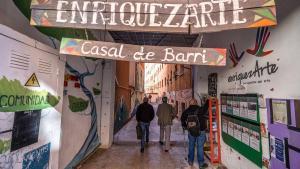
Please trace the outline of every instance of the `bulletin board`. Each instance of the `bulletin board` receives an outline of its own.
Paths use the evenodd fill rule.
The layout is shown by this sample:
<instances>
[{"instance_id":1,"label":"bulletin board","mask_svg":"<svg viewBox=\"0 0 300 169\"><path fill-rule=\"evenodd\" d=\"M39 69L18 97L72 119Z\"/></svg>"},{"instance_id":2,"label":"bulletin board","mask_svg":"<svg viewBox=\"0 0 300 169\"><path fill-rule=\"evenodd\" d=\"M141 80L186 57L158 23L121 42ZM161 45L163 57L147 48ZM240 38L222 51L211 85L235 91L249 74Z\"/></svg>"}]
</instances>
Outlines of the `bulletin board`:
<instances>
[{"instance_id":1,"label":"bulletin board","mask_svg":"<svg viewBox=\"0 0 300 169\"><path fill-rule=\"evenodd\" d=\"M222 137L224 142L231 147L258 166L262 168L262 149L259 113L258 98L257 94L234 95L230 94L221 94L221 99L222 121Z\"/></svg>"}]
</instances>

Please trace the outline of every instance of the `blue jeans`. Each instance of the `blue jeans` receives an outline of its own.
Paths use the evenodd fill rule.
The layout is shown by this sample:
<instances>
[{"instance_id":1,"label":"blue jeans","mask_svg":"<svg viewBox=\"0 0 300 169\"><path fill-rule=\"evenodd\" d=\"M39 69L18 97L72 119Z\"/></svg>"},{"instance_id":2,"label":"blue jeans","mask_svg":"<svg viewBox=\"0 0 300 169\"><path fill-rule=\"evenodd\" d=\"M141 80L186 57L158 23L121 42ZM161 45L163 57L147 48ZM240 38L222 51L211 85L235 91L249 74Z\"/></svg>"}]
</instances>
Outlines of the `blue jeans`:
<instances>
[{"instance_id":1,"label":"blue jeans","mask_svg":"<svg viewBox=\"0 0 300 169\"><path fill-rule=\"evenodd\" d=\"M203 147L204 149L204 144L206 141L206 136L205 131L201 131L201 132L200 136L196 137L193 137L189 132L188 137L189 143L188 162L189 164L193 164L194 160L195 148L195 143L197 146L197 157L200 168L204 163L204 152Z\"/></svg>"},{"instance_id":2,"label":"blue jeans","mask_svg":"<svg viewBox=\"0 0 300 169\"><path fill-rule=\"evenodd\" d=\"M142 130L142 135L141 144L141 148L144 148L145 144L145 141L147 141L148 143L149 139L149 127L150 123L148 123L140 122L140 123Z\"/></svg>"}]
</instances>

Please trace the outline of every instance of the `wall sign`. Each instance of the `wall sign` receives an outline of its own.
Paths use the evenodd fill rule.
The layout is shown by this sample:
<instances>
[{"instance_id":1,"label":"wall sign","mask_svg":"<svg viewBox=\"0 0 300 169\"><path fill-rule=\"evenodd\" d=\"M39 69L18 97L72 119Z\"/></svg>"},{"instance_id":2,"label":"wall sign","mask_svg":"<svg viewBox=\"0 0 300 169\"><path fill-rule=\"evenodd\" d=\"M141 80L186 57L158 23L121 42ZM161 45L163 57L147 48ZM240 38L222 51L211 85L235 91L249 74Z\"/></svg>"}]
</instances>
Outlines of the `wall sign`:
<instances>
[{"instance_id":1,"label":"wall sign","mask_svg":"<svg viewBox=\"0 0 300 169\"><path fill-rule=\"evenodd\" d=\"M100 0L96 1L84 0L46 0L48 1L33 0L31 6L32 11L31 16L31 25L51 27L65 27L109 30L128 31L153 32L166 32L189 33L196 34L202 32L211 32L232 29L248 28L277 25L275 2L274 0L203 0L199 2L198 0L168 0L155 2L148 0L137 1L137 0L126 1L120 0Z\"/></svg>"},{"instance_id":2,"label":"wall sign","mask_svg":"<svg viewBox=\"0 0 300 169\"><path fill-rule=\"evenodd\" d=\"M217 66L226 66L226 49L197 48L177 47L157 46L140 46L99 41L92 41L76 39L63 38L61 43L60 52L61 54L65 54L79 56L83 56L99 58L117 60L129 61L144 62L159 63L172 64L170 63L179 64L206 65Z\"/></svg>"},{"instance_id":3,"label":"wall sign","mask_svg":"<svg viewBox=\"0 0 300 169\"><path fill-rule=\"evenodd\" d=\"M208 94L213 97L217 97L217 77L218 77L217 73L213 73L209 75L208 78Z\"/></svg>"},{"instance_id":4,"label":"wall sign","mask_svg":"<svg viewBox=\"0 0 300 169\"><path fill-rule=\"evenodd\" d=\"M30 87L40 87L40 85L35 73L33 73L30 77L25 84L25 86Z\"/></svg>"},{"instance_id":5,"label":"wall sign","mask_svg":"<svg viewBox=\"0 0 300 169\"><path fill-rule=\"evenodd\" d=\"M12 112L19 111L36 110L43 109L51 107L55 107L59 102L61 97L52 95L51 93L45 90L33 90L23 86L19 80L13 79L15 80L10 80L3 76L0 80L0 112Z\"/></svg>"}]
</instances>

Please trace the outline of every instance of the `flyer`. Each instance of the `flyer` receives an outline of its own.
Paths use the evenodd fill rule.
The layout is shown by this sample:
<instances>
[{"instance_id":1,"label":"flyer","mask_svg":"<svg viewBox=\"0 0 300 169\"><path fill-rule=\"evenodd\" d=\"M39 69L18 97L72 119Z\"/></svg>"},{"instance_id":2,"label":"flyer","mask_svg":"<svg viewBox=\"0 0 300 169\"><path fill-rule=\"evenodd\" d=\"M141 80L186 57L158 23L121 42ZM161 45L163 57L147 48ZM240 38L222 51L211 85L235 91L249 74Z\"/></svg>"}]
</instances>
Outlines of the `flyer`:
<instances>
[{"instance_id":1,"label":"flyer","mask_svg":"<svg viewBox=\"0 0 300 169\"><path fill-rule=\"evenodd\" d=\"M222 122L222 128L223 132L227 133L228 123L227 119L224 119L223 117Z\"/></svg>"},{"instance_id":2,"label":"flyer","mask_svg":"<svg viewBox=\"0 0 300 169\"><path fill-rule=\"evenodd\" d=\"M270 153L271 157L276 158L275 149L275 137L271 135L270 136Z\"/></svg>"},{"instance_id":3,"label":"flyer","mask_svg":"<svg viewBox=\"0 0 300 169\"><path fill-rule=\"evenodd\" d=\"M223 104L222 104L221 108L223 113L224 111L226 114L227 109L226 108L227 106Z\"/></svg>"},{"instance_id":4,"label":"flyer","mask_svg":"<svg viewBox=\"0 0 300 169\"><path fill-rule=\"evenodd\" d=\"M233 106L233 115L240 116L240 107L239 103L236 98L235 99L232 104Z\"/></svg>"},{"instance_id":5,"label":"flyer","mask_svg":"<svg viewBox=\"0 0 300 169\"><path fill-rule=\"evenodd\" d=\"M224 113L226 113L226 109L227 105L226 107L227 103L226 96L222 95L221 98L221 105L222 103L221 107L221 111Z\"/></svg>"},{"instance_id":6,"label":"flyer","mask_svg":"<svg viewBox=\"0 0 300 169\"><path fill-rule=\"evenodd\" d=\"M276 138L275 139L275 153L276 159L281 160L279 161L285 162L285 148L283 140Z\"/></svg>"},{"instance_id":7,"label":"flyer","mask_svg":"<svg viewBox=\"0 0 300 169\"><path fill-rule=\"evenodd\" d=\"M260 152L260 140L259 136L260 137L258 132L251 130L250 133L251 133L250 136L250 147L254 149L259 152Z\"/></svg>"},{"instance_id":8,"label":"flyer","mask_svg":"<svg viewBox=\"0 0 300 169\"><path fill-rule=\"evenodd\" d=\"M255 102L248 102L248 115L247 113L248 119L250 119L256 121L257 121L257 103Z\"/></svg>"},{"instance_id":9,"label":"flyer","mask_svg":"<svg viewBox=\"0 0 300 169\"><path fill-rule=\"evenodd\" d=\"M249 146L250 138L249 133L249 129L245 127L242 127L242 142L247 145Z\"/></svg>"},{"instance_id":10,"label":"flyer","mask_svg":"<svg viewBox=\"0 0 300 169\"><path fill-rule=\"evenodd\" d=\"M246 102L240 102L240 117L247 118L248 118L248 103Z\"/></svg>"},{"instance_id":11,"label":"flyer","mask_svg":"<svg viewBox=\"0 0 300 169\"><path fill-rule=\"evenodd\" d=\"M273 100L272 101L273 118L274 123L275 122L277 123L286 124L287 126L288 120L287 105L287 101Z\"/></svg>"},{"instance_id":12,"label":"flyer","mask_svg":"<svg viewBox=\"0 0 300 169\"><path fill-rule=\"evenodd\" d=\"M242 138L240 137L242 137L241 132L241 126L238 124L234 124L234 138L235 138L240 141L241 141Z\"/></svg>"},{"instance_id":13,"label":"flyer","mask_svg":"<svg viewBox=\"0 0 300 169\"><path fill-rule=\"evenodd\" d=\"M231 96L227 96L227 102L226 113L231 114L233 114L232 100L233 97Z\"/></svg>"},{"instance_id":14,"label":"flyer","mask_svg":"<svg viewBox=\"0 0 300 169\"><path fill-rule=\"evenodd\" d=\"M229 121L228 124L228 134L233 137L234 137L233 132L233 123Z\"/></svg>"}]
</instances>

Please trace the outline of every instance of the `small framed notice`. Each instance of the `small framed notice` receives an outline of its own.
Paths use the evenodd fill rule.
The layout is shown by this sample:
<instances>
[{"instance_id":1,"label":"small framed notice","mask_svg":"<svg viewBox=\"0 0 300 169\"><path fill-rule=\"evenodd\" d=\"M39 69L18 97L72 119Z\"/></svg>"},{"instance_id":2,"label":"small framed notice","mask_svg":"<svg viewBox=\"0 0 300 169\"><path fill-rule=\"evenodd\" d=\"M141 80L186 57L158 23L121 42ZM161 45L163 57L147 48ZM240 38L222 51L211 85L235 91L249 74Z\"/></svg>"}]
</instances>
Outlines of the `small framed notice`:
<instances>
[{"instance_id":1,"label":"small framed notice","mask_svg":"<svg viewBox=\"0 0 300 169\"><path fill-rule=\"evenodd\" d=\"M272 118L273 122L278 123L284 124L287 125L288 123L288 113L291 113L289 112L288 111L288 105L286 100L272 100L271 104L272 108L272 113L273 117Z\"/></svg>"}]
</instances>

